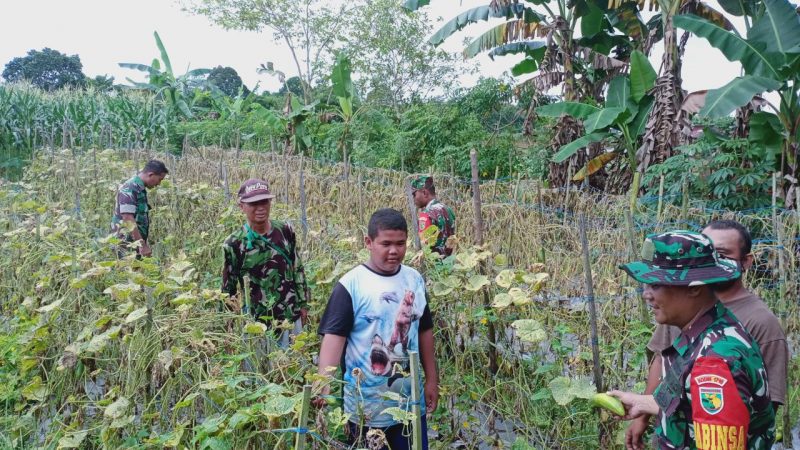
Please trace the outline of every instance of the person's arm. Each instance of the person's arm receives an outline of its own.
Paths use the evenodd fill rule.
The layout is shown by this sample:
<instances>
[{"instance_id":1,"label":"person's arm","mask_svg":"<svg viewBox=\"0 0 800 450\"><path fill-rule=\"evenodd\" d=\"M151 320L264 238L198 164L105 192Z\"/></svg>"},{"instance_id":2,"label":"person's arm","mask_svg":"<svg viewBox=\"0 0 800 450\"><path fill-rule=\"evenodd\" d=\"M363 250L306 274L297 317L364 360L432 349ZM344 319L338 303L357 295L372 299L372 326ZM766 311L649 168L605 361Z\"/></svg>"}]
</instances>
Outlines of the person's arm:
<instances>
[{"instance_id":1,"label":"person's arm","mask_svg":"<svg viewBox=\"0 0 800 450\"><path fill-rule=\"evenodd\" d=\"M651 414L644 414L639 417L632 420L625 434L625 441L626 449L633 450L644 450L644 444L643 437L650 424ZM655 354L649 366L644 394L648 395L653 394L660 382L662 368L663 362L660 354Z\"/></svg>"},{"instance_id":2,"label":"person's arm","mask_svg":"<svg viewBox=\"0 0 800 450\"><path fill-rule=\"evenodd\" d=\"M293 263L295 268L294 273L294 280L297 291L297 306L300 310L301 320L304 326L307 322L308 310L308 306L311 300L311 293L308 285L303 263L301 258L297 250L296 235L291 227L287 224L286 226L288 231L287 235L289 238L291 249L290 255L294 259Z\"/></svg>"},{"instance_id":3,"label":"person's arm","mask_svg":"<svg viewBox=\"0 0 800 450\"><path fill-rule=\"evenodd\" d=\"M331 374L340 363L346 341L346 337L333 334L324 334L322 341L318 361L318 373L323 375L330 376ZM320 396L314 399L314 404L319 407L326 405L325 396L330 395L330 383L325 383L321 388Z\"/></svg>"},{"instance_id":4,"label":"person's arm","mask_svg":"<svg viewBox=\"0 0 800 450\"><path fill-rule=\"evenodd\" d=\"M436 409L438 405L439 391L439 381L434 351L434 337L432 328L419 332L419 343L420 357L425 375L425 383L424 390L427 409L427 413L433 413Z\"/></svg>"},{"instance_id":5,"label":"person's arm","mask_svg":"<svg viewBox=\"0 0 800 450\"><path fill-rule=\"evenodd\" d=\"M614 390L608 392L608 394L620 400L623 404L627 414L621 418L625 420L631 420L640 417L644 414L653 415L657 415L660 409L653 396L648 394L635 394L633 393Z\"/></svg>"},{"instance_id":6,"label":"person's arm","mask_svg":"<svg viewBox=\"0 0 800 450\"><path fill-rule=\"evenodd\" d=\"M240 275L238 272L236 262L237 258L233 248L227 241L223 245L224 261L222 271L221 291L227 294L231 299L225 302L229 309L235 312L241 312L243 307L236 297L238 286L240 282Z\"/></svg>"},{"instance_id":7,"label":"person's arm","mask_svg":"<svg viewBox=\"0 0 800 450\"><path fill-rule=\"evenodd\" d=\"M338 281L332 292L325 310L319 324L318 334L323 335L318 362L318 373L325 375L332 375L329 370L330 367L336 367L340 365L347 339L353 328L355 318L352 298L349 291ZM330 382L321 387L320 397L315 398L314 404L318 406L324 406L325 398L330 392Z\"/></svg>"},{"instance_id":8,"label":"person's arm","mask_svg":"<svg viewBox=\"0 0 800 450\"><path fill-rule=\"evenodd\" d=\"M138 228L135 218L135 214L127 213L121 213L122 221L127 224L126 227L132 227L131 235L135 242L140 242L141 244L137 251L140 255L145 256L151 256L152 251L147 243L143 238Z\"/></svg>"}]
</instances>

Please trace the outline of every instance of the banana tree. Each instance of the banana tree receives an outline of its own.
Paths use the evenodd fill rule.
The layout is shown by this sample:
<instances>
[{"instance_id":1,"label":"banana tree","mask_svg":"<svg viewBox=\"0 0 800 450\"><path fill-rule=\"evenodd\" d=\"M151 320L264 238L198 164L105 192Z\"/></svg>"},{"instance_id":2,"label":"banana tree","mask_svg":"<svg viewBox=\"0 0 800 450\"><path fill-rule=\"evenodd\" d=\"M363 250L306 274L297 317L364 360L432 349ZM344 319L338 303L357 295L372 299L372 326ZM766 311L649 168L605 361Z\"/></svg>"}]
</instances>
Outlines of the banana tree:
<instances>
[{"instance_id":1,"label":"banana tree","mask_svg":"<svg viewBox=\"0 0 800 450\"><path fill-rule=\"evenodd\" d=\"M355 116L359 113L360 109L354 111L354 90L351 78L351 60L343 53L338 53L334 64L332 68L331 79L333 87L333 93L337 98L339 105L339 109L334 114L342 120L343 124L342 134L339 143L342 153L345 170L344 174L346 179L349 179L349 162L348 158L350 143L349 131Z\"/></svg>"},{"instance_id":2,"label":"banana tree","mask_svg":"<svg viewBox=\"0 0 800 450\"><path fill-rule=\"evenodd\" d=\"M639 138L644 132L647 119L653 107L655 100L650 93L656 79L656 73L643 53L637 50L631 54L631 67L629 76L618 76L610 82L605 103L602 108L586 103L564 101L539 107L535 110L539 115L553 117L569 116L581 121L585 132L583 136L561 147L552 159L552 163L561 163L593 143L606 142L611 144L611 152L602 153L591 160L573 177L573 181L580 181L596 172L619 155L626 157L628 170L633 177L632 193L638 192L639 180L637 153Z\"/></svg>"},{"instance_id":3,"label":"banana tree","mask_svg":"<svg viewBox=\"0 0 800 450\"><path fill-rule=\"evenodd\" d=\"M627 68L627 57L633 49L639 47L646 36L643 23L635 10L624 15L610 10L607 0L532 0L524 3L517 0L492 0L490 4L467 10L448 22L428 40L436 46L457 31L471 24L495 18L507 19L471 41L463 50L464 57L470 58L485 51L491 57L520 53L525 58L510 69L514 76L535 75L517 86L518 91L528 89L544 93L558 86L562 86L562 98L567 101L580 101L584 99L602 100L602 92L609 81ZM570 116L563 116L555 126L552 147L556 150L581 135L580 123ZM586 154L575 154L568 164L551 164L550 181L556 185L565 184L572 167L581 166L586 162ZM412 10L428 4L428 0L407 0L406 7ZM616 34L615 30L638 29L639 33L633 37ZM534 109L530 109L526 120L530 120Z\"/></svg>"},{"instance_id":4,"label":"banana tree","mask_svg":"<svg viewBox=\"0 0 800 450\"><path fill-rule=\"evenodd\" d=\"M725 117L737 108L747 104L757 95L765 91L777 91L780 100L778 105L768 104L774 113L762 112L754 114L750 124L750 133L755 135L755 142L776 135L782 136L783 140L779 150L779 170L782 175L782 197L786 206L793 206L800 174L800 163L798 152L800 137L800 19L794 6L786 0L765 0L755 5L747 3L741 8L744 14L748 8L761 11L747 31L746 37L724 29L705 19L692 15L680 15L675 17L675 25L707 40L710 45L720 50L727 59L741 63L744 75L736 78L720 88L708 91L700 115L704 117Z\"/></svg>"},{"instance_id":5,"label":"banana tree","mask_svg":"<svg viewBox=\"0 0 800 450\"><path fill-rule=\"evenodd\" d=\"M180 115L186 118L193 118L193 113L191 107L196 96L195 88L200 87L204 84L202 77L210 73L210 69L197 69L191 70L180 76L176 76L173 71L170 59L158 33L154 32L155 41L161 56L161 60L155 57L150 65L131 63L119 63L120 67L146 72L148 81L144 83L136 82L127 77L127 79L134 87L154 92L156 97L165 101L169 110L169 116Z\"/></svg>"}]
</instances>

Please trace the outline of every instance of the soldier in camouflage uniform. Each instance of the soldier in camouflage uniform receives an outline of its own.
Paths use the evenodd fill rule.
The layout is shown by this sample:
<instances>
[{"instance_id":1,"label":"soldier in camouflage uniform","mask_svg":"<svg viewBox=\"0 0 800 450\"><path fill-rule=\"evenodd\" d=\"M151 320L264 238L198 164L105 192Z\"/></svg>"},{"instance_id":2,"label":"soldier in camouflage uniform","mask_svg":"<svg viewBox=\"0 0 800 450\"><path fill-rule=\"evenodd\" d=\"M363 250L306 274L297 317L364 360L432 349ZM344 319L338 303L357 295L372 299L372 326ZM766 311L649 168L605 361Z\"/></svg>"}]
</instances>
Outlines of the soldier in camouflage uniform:
<instances>
[{"instance_id":1,"label":"soldier in camouflage uniform","mask_svg":"<svg viewBox=\"0 0 800 450\"><path fill-rule=\"evenodd\" d=\"M149 231L149 214L150 206L147 200L147 189L151 189L159 185L169 172L163 162L156 160L149 160L138 174L121 185L118 189L115 208L112 218L112 232L116 233L127 245L138 243L138 256L151 256L152 252L148 243ZM118 251L121 257L125 254L125 250L121 247Z\"/></svg>"},{"instance_id":2,"label":"soldier in camouflage uniform","mask_svg":"<svg viewBox=\"0 0 800 450\"><path fill-rule=\"evenodd\" d=\"M438 201L432 177L423 175L416 178L411 182L412 194L415 204L421 211L418 218L420 238L430 241L434 239L425 239L429 236L435 236L435 241L431 247L433 251L445 256L450 256L452 249L446 247L446 240L455 233L455 214L451 208Z\"/></svg>"},{"instance_id":3,"label":"soldier in camouflage uniform","mask_svg":"<svg viewBox=\"0 0 800 450\"><path fill-rule=\"evenodd\" d=\"M244 299L243 310L261 322L269 324L271 320L294 322L294 334L299 333L306 316L310 292L306 282L304 269L296 250L296 235L288 223L270 219L270 205L273 197L265 180L250 179L243 183L238 193L239 205L248 221L225 240L223 247L225 259L222 275L222 290L234 297L239 287L244 285L244 275L250 278L250 299ZM282 338L283 344L288 344L288 334L284 333Z\"/></svg>"},{"instance_id":4,"label":"soldier in camouflage uniform","mask_svg":"<svg viewBox=\"0 0 800 450\"><path fill-rule=\"evenodd\" d=\"M616 391L609 392L621 400L627 409L625 419L633 419L644 414L657 415L656 442L659 449L741 449L758 450L771 448L774 438L775 414L770 400L764 363L758 346L734 315L716 298L711 285L737 279L741 274L736 262L719 258L711 242L705 235L687 231L676 231L647 236L642 251L642 260L622 265L622 269L645 286L643 295L653 310L656 322L681 327L681 333L672 346L662 352L663 366L661 382L652 396ZM642 448L641 444L629 444L628 449Z\"/></svg>"}]
</instances>

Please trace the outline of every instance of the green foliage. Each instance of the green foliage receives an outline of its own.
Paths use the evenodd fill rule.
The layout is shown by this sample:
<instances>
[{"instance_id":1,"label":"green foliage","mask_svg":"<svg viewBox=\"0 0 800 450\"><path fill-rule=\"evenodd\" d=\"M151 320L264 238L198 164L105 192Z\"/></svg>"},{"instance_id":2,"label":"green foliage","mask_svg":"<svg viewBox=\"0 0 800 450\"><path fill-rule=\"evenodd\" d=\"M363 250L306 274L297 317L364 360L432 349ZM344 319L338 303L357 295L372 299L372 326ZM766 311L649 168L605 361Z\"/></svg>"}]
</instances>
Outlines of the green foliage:
<instances>
[{"instance_id":1,"label":"green foliage","mask_svg":"<svg viewBox=\"0 0 800 450\"><path fill-rule=\"evenodd\" d=\"M303 82L301 78L296 76L288 78L284 84L277 93L280 95L286 95L287 93L291 93L295 96L303 98Z\"/></svg>"},{"instance_id":2,"label":"green foliage","mask_svg":"<svg viewBox=\"0 0 800 450\"><path fill-rule=\"evenodd\" d=\"M707 128L703 138L692 144L679 148L679 153L660 164L650 166L644 178L644 185L649 186L648 195L658 195L659 178L663 175L665 182L665 195L667 200L679 205L682 200L682 191L684 182L688 183L690 200L706 200L709 207L721 209L740 210L770 206L771 202L772 175L776 166L776 152L770 151L764 146L747 139L727 138L717 133L711 128ZM730 123L730 119L724 119L722 123Z\"/></svg>"},{"instance_id":3,"label":"green foliage","mask_svg":"<svg viewBox=\"0 0 800 450\"><path fill-rule=\"evenodd\" d=\"M249 89L245 86L244 86L241 78L234 68L228 67L217 66L210 71L208 75L207 82L215 86L226 95L229 97L237 96L241 88L245 96L250 93Z\"/></svg>"},{"instance_id":4,"label":"green foliage","mask_svg":"<svg viewBox=\"0 0 800 450\"><path fill-rule=\"evenodd\" d=\"M87 78L87 87L96 91L101 92L111 92L114 88L114 77L106 75L98 75L93 78Z\"/></svg>"},{"instance_id":5,"label":"green foliage","mask_svg":"<svg viewBox=\"0 0 800 450\"><path fill-rule=\"evenodd\" d=\"M82 71L82 64L78 55L68 56L50 48L45 48L40 51L30 49L25 57L16 57L6 64L2 74L3 78L10 82L27 81L39 88L47 91L51 91L67 87L83 87L86 83L86 78Z\"/></svg>"}]
</instances>

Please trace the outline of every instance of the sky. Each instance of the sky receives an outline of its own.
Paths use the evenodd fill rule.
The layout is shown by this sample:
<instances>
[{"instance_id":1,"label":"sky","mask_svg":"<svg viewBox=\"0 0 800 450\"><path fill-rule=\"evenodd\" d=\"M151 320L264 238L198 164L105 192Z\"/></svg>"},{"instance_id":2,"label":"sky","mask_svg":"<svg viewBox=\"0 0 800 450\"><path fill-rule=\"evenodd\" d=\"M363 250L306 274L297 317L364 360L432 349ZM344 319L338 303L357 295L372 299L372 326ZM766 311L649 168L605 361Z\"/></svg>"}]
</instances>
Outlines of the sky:
<instances>
[{"instance_id":1,"label":"sky","mask_svg":"<svg viewBox=\"0 0 800 450\"><path fill-rule=\"evenodd\" d=\"M125 83L126 77L143 80L139 72L118 67L119 62L149 63L159 54L152 33L157 30L170 56L175 73L181 74L188 68L212 68L220 65L233 67L251 89L258 81L262 90L276 91L281 84L275 77L257 74L256 69L261 63L272 61L277 69L292 77L295 73L288 49L273 41L271 32L227 31L213 24L203 16L194 16L184 11L172 0L0 0L0 62L2 66L15 57L24 56L28 50L48 47L70 55L80 55L84 73L90 77L107 74L115 77L115 83ZM739 64L727 61L717 50L710 47L703 39L692 37L689 41L683 65L683 88L690 91L720 87L739 74ZM494 61L482 55L468 61L478 67L477 74L461 77L462 86L472 86L480 76L497 77L509 70L523 56L515 55L498 58ZM436 29L458 13L476 6L487 4L488 0L433 0L426 9ZM443 46L447 51L459 52L466 38L478 36L496 22L473 24L448 39ZM650 58L657 71L660 63L661 47L658 43ZM708 4L720 9L715 0ZM733 21L738 28L742 25Z\"/></svg>"}]
</instances>

